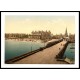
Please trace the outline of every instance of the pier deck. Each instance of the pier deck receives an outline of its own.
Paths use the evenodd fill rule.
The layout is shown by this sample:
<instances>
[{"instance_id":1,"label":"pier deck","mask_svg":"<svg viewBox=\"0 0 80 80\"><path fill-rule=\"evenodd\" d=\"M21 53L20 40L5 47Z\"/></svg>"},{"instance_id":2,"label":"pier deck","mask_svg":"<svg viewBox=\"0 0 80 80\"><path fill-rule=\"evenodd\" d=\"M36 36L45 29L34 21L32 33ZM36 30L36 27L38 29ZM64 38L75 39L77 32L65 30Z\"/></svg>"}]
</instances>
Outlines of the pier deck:
<instances>
[{"instance_id":1,"label":"pier deck","mask_svg":"<svg viewBox=\"0 0 80 80\"><path fill-rule=\"evenodd\" d=\"M66 62L58 61L55 59L56 55L63 49L64 45L65 43L66 45L66 41L63 41L51 47L45 49L34 54L22 59L18 61L14 62L14 64L66 64ZM61 46L61 44L62 44L62 45Z\"/></svg>"}]
</instances>

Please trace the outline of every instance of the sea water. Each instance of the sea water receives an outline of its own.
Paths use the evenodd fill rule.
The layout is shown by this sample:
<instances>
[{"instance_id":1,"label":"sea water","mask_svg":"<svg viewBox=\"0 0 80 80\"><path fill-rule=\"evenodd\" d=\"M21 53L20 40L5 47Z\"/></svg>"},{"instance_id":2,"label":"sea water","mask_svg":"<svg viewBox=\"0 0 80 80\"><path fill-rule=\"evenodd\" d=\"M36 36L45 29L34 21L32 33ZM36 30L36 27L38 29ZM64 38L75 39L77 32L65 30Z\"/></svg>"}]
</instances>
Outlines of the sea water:
<instances>
[{"instance_id":1,"label":"sea water","mask_svg":"<svg viewBox=\"0 0 80 80\"><path fill-rule=\"evenodd\" d=\"M26 53L30 52L34 50L39 49L39 48L44 46L44 43L39 42L25 41L11 40L5 40L5 60L7 60L15 57Z\"/></svg>"},{"instance_id":2,"label":"sea water","mask_svg":"<svg viewBox=\"0 0 80 80\"><path fill-rule=\"evenodd\" d=\"M64 56L65 57L70 58L68 59L74 60L75 58L75 43L72 43L68 44L68 45L65 51Z\"/></svg>"}]
</instances>

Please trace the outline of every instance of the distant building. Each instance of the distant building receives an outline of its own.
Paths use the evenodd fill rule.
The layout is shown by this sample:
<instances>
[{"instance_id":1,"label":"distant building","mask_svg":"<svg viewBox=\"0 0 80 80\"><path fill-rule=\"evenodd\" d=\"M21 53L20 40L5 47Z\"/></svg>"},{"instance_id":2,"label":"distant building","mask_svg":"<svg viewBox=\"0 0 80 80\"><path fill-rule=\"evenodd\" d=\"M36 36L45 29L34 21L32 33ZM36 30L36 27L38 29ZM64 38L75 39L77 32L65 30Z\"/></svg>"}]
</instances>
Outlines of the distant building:
<instances>
[{"instance_id":1,"label":"distant building","mask_svg":"<svg viewBox=\"0 0 80 80\"><path fill-rule=\"evenodd\" d=\"M46 40L50 40L52 37L52 35L50 31L32 31L31 34L24 34L20 33L22 34L18 33L9 33L5 34L5 38L8 39L8 38L11 39L21 38L22 39L23 38L36 39Z\"/></svg>"},{"instance_id":2,"label":"distant building","mask_svg":"<svg viewBox=\"0 0 80 80\"><path fill-rule=\"evenodd\" d=\"M75 34L69 34L69 41L71 42L75 42Z\"/></svg>"},{"instance_id":3,"label":"distant building","mask_svg":"<svg viewBox=\"0 0 80 80\"><path fill-rule=\"evenodd\" d=\"M66 27L65 33L65 37L68 37L68 34L67 29Z\"/></svg>"},{"instance_id":4,"label":"distant building","mask_svg":"<svg viewBox=\"0 0 80 80\"><path fill-rule=\"evenodd\" d=\"M5 36L5 38L15 39L16 38L28 38L28 35L27 34L17 33L6 33Z\"/></svg>"},{"instance_id":5,"label":"distant building","mask_svg":"<svg viewBox=\"0 0 80 80\"><path fill-rule=\"evenodd\" d=\"M29 38L36 39L46 40L47 39L51 39L51 32L49 31L32 31L30 35L29 34Z\"/></svg>"},{"instance_id":6,"label":"distant building","mask_svg":"<svg viewBox=\"0 0 80 80\"><path fill-rule=\"evenodd\" d=\"M66 28L64 36L64 40L69 41L69 36L68 35L67 28Z\"/></svg>"},{"instance_id":7,"label":"distant building","mask_svg":"<svg viewBox=\"0 0 80 80\"><path fill-rule=\"evenodd\" d=\"M53 36L53 39L59 39L63 38L63 35L61 34L57 34Z\"/></svg>"}]
</instances>

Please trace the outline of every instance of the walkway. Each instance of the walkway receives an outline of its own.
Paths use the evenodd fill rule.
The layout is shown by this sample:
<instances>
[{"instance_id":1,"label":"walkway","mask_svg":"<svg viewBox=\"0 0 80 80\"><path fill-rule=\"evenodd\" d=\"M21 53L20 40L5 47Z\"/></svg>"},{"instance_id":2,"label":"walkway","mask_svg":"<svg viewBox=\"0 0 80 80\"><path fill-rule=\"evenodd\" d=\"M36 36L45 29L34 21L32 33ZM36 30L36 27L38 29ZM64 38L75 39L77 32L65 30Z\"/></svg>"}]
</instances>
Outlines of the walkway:
<instances>
[{"instance_id":1,"label":"walkway","mask_svg":"<svg viewBox=\"0 0 80 80\"><path fill-rule=\"evenodd\" d=\"M36 53L27 57L13 63L16 64L65 64L65 62L57 61L56 61L55 57L64 46L63 46L66 42L67 41L63 41L51 47L47 48L42 51ZM62 44L62 45L61 46L61 44ZM59 50L59 48L60 48L60 49Z\"/></svg>"}]
</instances>

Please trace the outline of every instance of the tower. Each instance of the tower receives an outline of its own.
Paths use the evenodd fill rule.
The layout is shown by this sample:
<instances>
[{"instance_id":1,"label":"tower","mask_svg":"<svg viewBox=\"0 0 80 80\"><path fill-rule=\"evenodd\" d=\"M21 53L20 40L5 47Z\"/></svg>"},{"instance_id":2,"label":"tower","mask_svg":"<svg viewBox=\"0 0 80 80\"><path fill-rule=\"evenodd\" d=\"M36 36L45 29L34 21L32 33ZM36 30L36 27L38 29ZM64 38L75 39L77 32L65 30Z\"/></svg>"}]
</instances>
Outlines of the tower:
<instances>
[{"instance_id":1,"label":"tower","mask_svg":"<svg viewBox=\"0 0 80 80\"><path fill-rule=\"evenodd\" d=\"M65 37L68 37L68 34L67 29L66 27L65 33Z\"/></svg>"}]
</instances>

